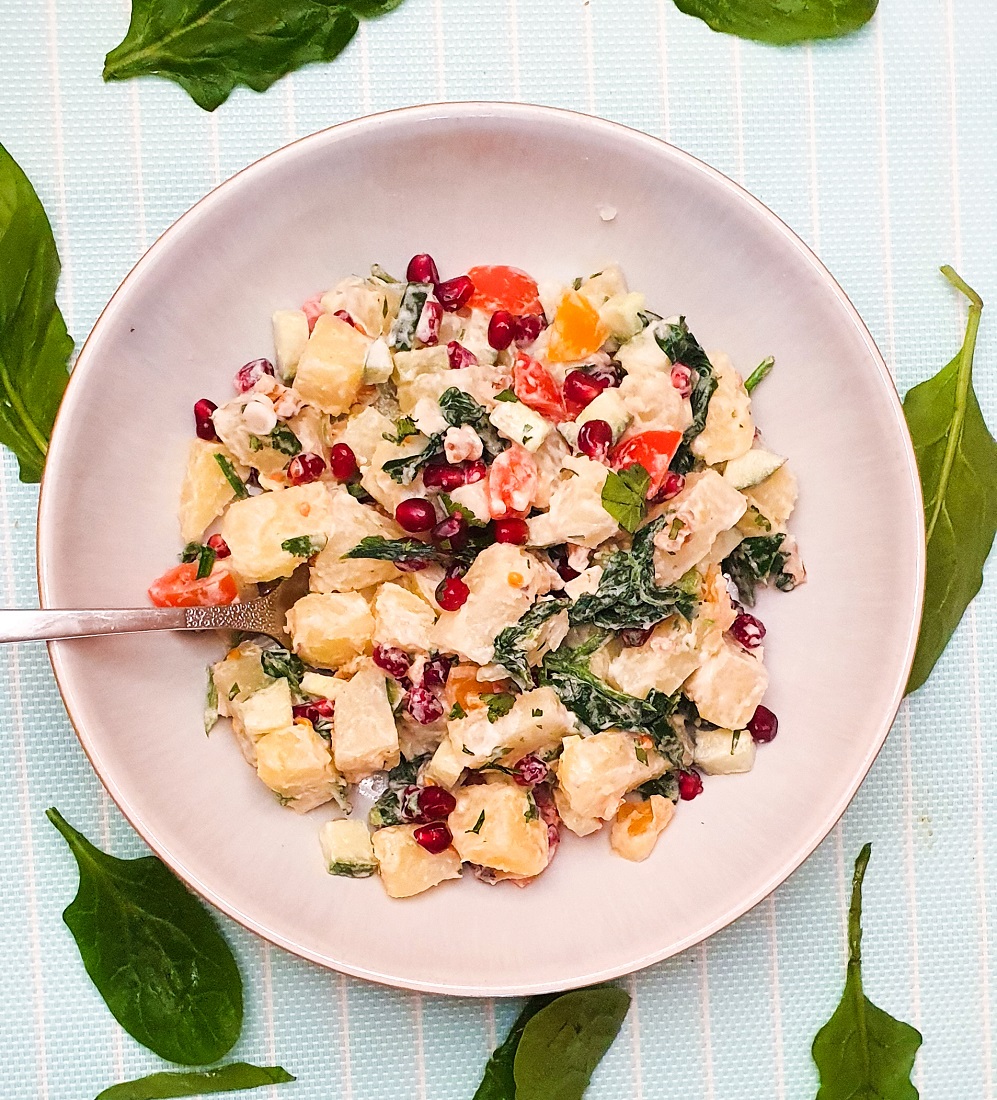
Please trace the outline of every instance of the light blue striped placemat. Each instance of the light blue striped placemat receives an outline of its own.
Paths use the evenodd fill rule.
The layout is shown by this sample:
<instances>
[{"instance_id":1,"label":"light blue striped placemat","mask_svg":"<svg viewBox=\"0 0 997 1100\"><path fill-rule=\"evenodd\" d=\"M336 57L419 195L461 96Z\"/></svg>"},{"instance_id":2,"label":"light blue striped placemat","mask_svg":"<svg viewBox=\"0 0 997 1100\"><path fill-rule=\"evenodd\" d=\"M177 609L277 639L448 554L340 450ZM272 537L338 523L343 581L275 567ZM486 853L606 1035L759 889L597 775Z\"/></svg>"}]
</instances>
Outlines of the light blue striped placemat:
<instances>
[{"instance_id":1,"label":"light blue striped placemat","mask_svg":"<svg viewBox=\"0 0 997 1100\"><path fill-rule=\"evenodd\" d=\"M872 26L844 42L779 51L717 36L663 0L409 0L394 15L367 26L338 63L296 74L263 96L241 91L211 117L165 81L102 86L102 58L128 25L124 0L0 0L0 139L30 175L50 213L66 270L59 298L78 342L130 266L161 231L206 191L241 167L299 135L372 111L436 99L518 99L590 111L667 138L745 184L813 245L863 313L903 390L946 363L960 343L965 315L936 268L949 261L995 306L983 319L976 384L988 420L997 426L997 13L990 0L884 0ZM997 572L992 574L928 686L902 709L892 736L843 823L777 895L703 946L629 979L635 1007L590 1090L593 1100L798 1100L816 1092L809 1042L838 999L843 975L843 916L847 872L861 842L876 842L867 893L866 982L872 998L925 1032L915 1080L927 1100L973 1100L995 1096L991 1007L997 922L997 808L988 780L996 771ZM74 892L75 870L42 811L51 804L118 854L139 854L143 846L107 800L71 732L41 646L0 649L0 731L7 759L0 777L0 1096L14 1100L88 1100L112 1081L158 1069L157 1061L119 1031L86 978L60 913ZM250 1060L281 1062L300 1080L272 1093L304 1100L470 1100L487 1053L517 1007L397 993L327 974L224 922L250 983L246 1032L236 1052ZM4 454L0 484L0 599L9 606L33 603L36 489L18 484L14 460Z\"/></svg>"}]
</instances>

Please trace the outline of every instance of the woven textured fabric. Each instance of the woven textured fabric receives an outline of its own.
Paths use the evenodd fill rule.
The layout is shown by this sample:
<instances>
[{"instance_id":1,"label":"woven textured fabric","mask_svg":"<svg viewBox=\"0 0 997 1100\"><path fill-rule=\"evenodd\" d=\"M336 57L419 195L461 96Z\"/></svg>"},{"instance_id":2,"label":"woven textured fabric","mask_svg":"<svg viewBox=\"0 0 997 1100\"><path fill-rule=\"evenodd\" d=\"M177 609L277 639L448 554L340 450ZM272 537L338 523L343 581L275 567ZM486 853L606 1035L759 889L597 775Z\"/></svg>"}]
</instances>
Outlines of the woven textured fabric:
<instances>
[{"instance_id":1,"label":"woven textured fabric","mask_svg":"<svg viewBox=\"0 0 997 1100\"><path fill-rule=\"evenodd\" d=\"M871 26L845 41L781 51L716 35L665 0L408 0L396 13L366 26L340 60L287 77L262 97L242 89L210 117L167 81L101 84L102 59L128 26L125 0L0 0L0 139L32 179L53 221L65 271L59 299L79 343L124 274L157 235L210 188L256 158L305 133L372 111L439 99L515 99L590 111L667 138L745 184L816 248L869 324L903 391L947 362L961 341L965 310L936 270L949 261L987 298L997 299L997 11L991 0L884 0ZM851 861L864 840L875 842L866 906L866 987L873 1000L924 1031L914 1082L929 1100L976 1100L995 1096L992 999L997 991L997 805L988 779L995 774L997 699L997 570L992 572L928 685L903 707L890 739L842 824L774 897L702 946L627 979L635 1007L588 1093L595 1100L803 1100L817 1091L809 1043L838 1000L843 976L846 887ZM0 1097L17 1100L87 1100L111 1083L161 1066L119 1030L87 979L60 915L75 890L75 866L43 813L49 804L118 855L138 855L144 848L105 796L72 734L41 645L0 648L0 721L7 754L0 778ZM515 1015L517 1004L451 1000L390 991L320 971L223 922L247 975L247 1022L237 1056L287 1066L300 1083L253 1094L320 1100L470 1100L487 1053ZM17 482L15 462L5 453L0 461L0 601L9 606L33 604L36 489ZM997 426L997 322L984 312L975 384L989 422Z\"/></svg>"}]
</instances>

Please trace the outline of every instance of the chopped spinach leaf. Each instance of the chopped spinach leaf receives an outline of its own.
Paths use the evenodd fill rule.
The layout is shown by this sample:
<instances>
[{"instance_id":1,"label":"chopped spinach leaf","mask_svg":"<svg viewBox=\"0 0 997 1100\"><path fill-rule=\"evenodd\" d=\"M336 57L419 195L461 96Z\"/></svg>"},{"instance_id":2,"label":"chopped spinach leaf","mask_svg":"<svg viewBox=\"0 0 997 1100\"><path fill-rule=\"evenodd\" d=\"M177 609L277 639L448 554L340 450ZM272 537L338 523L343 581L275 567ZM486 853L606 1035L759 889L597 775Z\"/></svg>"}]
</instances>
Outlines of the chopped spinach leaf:
<instances>
[{"instance_id":1,"label":"chopped spinach leaf","mask_svg":"<svg viewBox=\"0 0 997 1100\"><path fill-rule=\"evenodd\" d=\"M304 663L294 654L283 648L272 648L263 650L261 658L261 663L264 674L274 679L286 678L294 691L300 688L301 679L305 672Z\"/></svg>"},{"instance_id":2,"label":"chopped spinach leaf","mask_svg":"<svg viewBox=\"0 0 997 1100\"><path fill-rule=\"evenodd\" d=\"M410 484L424 467L433 459L443 453L443 433L435 433L427 437L427 444L423 450L411 455L385 461L382 468L395 482L405 485Z\"/></svg>"},{"instance_id":3,"label":"chopped spinach leaf","mask_svg":"<svg viewBox=\"0 0 997 1100\"><path fill-rule=\"evenodd\" d=\"M396 445L401 445L405 440L414 435L419 434L415 421L410 416L404 416L395 421L395 433L393 434L386 432L382 433L382 438Z\"/></svg>"},{"instance_id":4,"label":"chopped spinach leaf","mask_svg":"<svg viewBox=\"0 0 997 1100\"><path fill-rule=\"evenodd\" d=\"M677 777L673 771L669 771L660 776L647 782L637 788L637 793L647 800L653 795L659 795L675 803L679 800L679 791Z\"/></svg>"},{"instance_id":5,"label":"chopped spinach leaf","mask_svg":"<svg viewBox=\"0 0 997 1100\"><path fill-rule=\"evenodd\" d=\"M647 492L650 482L650 475L642 465L637 463L621 471L609 471L601 493L601 501L604 508L621 526L631 534L635 532L644 516Z\"/></svg>"},{"instance_id":6,"label":"chopped spinach leaf","mask_svg":"<svg viewBox=\"0 0 997 1100\"><path fill-rule=\"evenodd\" d=\"M404 823L409 814L405 813L409 799L405 792L416 785L420 769L431 758L427 754L408 760L404 759L386 775L388 787L371 808L368 818L370 826L375 829Z\"/></svg>"},{"instance_id":7,"label":"chopped spinach leaf","mask_svg":"<svg viewBox=\"0 0 997 1100\"><path fill-rule=\"evenodd\" d=\"M524 814L524 819L528 822L540 819L540 812L532 793L528 791L527 794L528 802L528 806L527 810Z\"/></svg>"},{"instance_id":8,"label":"chopped spinach leaf","mask_svg":"<svg viewBox=\"0 0 997 1100\"><path fill-rule=\"evenodd\" d=\"M486 410L469 394L455 387L450 387L442 393L439 399L439 405L443 416L449 425L457 427L467 424L474 425L486 417Z\"/></svg>"},{"instance_id":9,"label":"chopped spinach leaf","mask_svg":"<svg viewBox=\"0 0 997 1100\"><path fill-rule=\"evenodd\" d=\"M494 395L494 400L501 402L517 402L519 399L512 389L507 388Z\"/></svg>"},{"instance_id":10,"label":"chopped spinach leaf","mask_svg":"<svg viewBox=\"0 0 997 1100\"><path fill-rule=\"evenodd\" d=\"M528 656L538 645L546 623L554 616L567 607L567 601L559 596L539 599L514 625L504 628L496 637L492 662L501 665L522 690L531 690L533 685Z\"/></svg>"},{"instance_id":11,"label":"chopped spinach leaf","mask_svg":"<svg viewBox=\"0 0 997 1100\"><path fill-rule=\"evenodd\" d=\"M300 453L302 449L300 441L291 429L285 424L278 424L268 436L270 446L281 453L292 457Z\"/></svg>"},{"instance_id":12,"label":"chopped spinach leaf","mask_svg":"<svg viewBox=\"0 0 997 1100\"><path fill-rule=\"evenodd\" d=\"M754 606L757 588L773 582L782 590L790 590L795 584L794 578L783 571L788 557L781 549L785 536L782 532L773 535L745 538L722 562L722 570L736 586L741 601L748 606Z\"/></svg>"},{"instance_id":13,"label":"chopped spinach leaf","mask_svg":"<svg viewBox=\"0 0 997 1100\"><path fill-rule=\"evenodd\" d=\"M440 561L446 560L447 556L432 546L415 539L388 539L381 536L366 536L354 547L342 556L345 559L371 559L402 563Z\"/></svg>"},{"instance_id":14,"label":"chopped spinach leaf","mask_svg":"<svg viewBox=\"0 0 997 1100\"><path fill-rule=\"evenodd\" d=\"M691 369L695 377L690 399L693 416L693 421L683 434L683 443L688 446L704 429L710 401L718 383L712 364L701 346L689 329L683 316L675 323L660 323L655 330L655 338L658 345L668 357L672 364L681 363Z\"/></svg>"},{"instance_id":15,"label":"chopped spinach leaf","mask_svg":"<svg viewBox=\"0 0 997 1100\"><path fill-rule=\"evenodd\" d=\"M352 497L362 503L372 503L374 499L363 487L359 481L347 483L346 490Z\"/></svg>"},{"instance_id":16,"label":"chopped spinach leaf","mask_svg":"<svg viewBox=\"0 0 997 1100\"><path fill-rule=\"evenodd\" d=\"M284 540L281 544L282 550L296 557L307 559L321 552L327 544L328 538L324 535L305 535Z\"/></svg>"}]
</instances>

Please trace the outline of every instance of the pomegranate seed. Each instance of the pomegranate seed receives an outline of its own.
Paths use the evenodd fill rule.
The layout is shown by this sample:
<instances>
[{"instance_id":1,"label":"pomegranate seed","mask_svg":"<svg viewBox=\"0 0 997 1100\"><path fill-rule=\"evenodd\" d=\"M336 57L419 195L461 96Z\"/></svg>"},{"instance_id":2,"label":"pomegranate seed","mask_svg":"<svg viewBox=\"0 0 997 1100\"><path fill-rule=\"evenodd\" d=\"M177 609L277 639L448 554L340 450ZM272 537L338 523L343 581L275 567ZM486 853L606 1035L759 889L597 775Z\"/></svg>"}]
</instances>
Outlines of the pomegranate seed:
<instances>
[{"instance_id":1,"label":"pomegranate seed","mask_svg":"<svg viewBox=\"0 0 997 1100\"><path fill-rule=\"evenodd\" d=\"M478 361L474 353L456 341L450 341L447 345L448 359L450 369L463 369L472 366L477 365Z\"/></svg>"},{"instance_id":2,"label":"pomegranate seed","mask_svg":"<svg viewBox=\"0 0 997 1100\"><path fill-rule=\"evenodd\" d=\"M579 430L577 440L578 449L584 454L593 459L600 461L606 461L613 439L613 434L611 426L606 420L595 419L584 422Z\"/></svg>"},{"instance_id":3,"label":"pomegranate seed","mask_svg":"<svg viewBox=\"0 0 997 1100\"><path fill-rule=\"evenodd\" d=\"M214 550L217 558L221 559L226 558L231 555L231 551L227 544L220 534L214 534L208 538L207 545Z\"/></svg>"},{"instance_id":4,"label":"pomegranate seed","mask_svg":"<svg viewBox=\"0 0 997 1100\"><path fill-rule=\"evenodd\" d=\"M692 800L702 793L704 788L701 776L698 772L692 770L688 771L680 770L677 774L680 799L685 800Z\"/></svg>"},{"instance_id":5,"label":"pomegranate seed","mask_svg":"<svg viewBox=\"0 0 997 1100\"><path fill-rule=\"evenodd\" d=\"M747 727L755 743L768 743L774 739L778 731L778 717L768 708L760 704L756 709Z\"/></svg>"},{"instance_id":6,"label":"pomegranate seed","mask_svg":"<svg viewBox=\"0 0 997 1100\"><path fill-rule=\"evenodd\" d=\"M689 397L692 391L692 370L684 364L680 363L676 363L671 367L670 377L672 386L679 392L680 396L684 398Z\"/></svg>"},{"instance_id":7,"label":"pomegranate seed","mask_svg":"<svg viewBox=\"0 0 997 1100\"><path fill-rule=\"evenodd\" d=\"M500 351L508 348L514 339L515 320L512 314L505 310L498 310L493 314L488 326L488 341L491 347Z\"/></svg>"},{"instance_id":8,"label":"pomegranate seed","mask_svg":"<svg viewBox=\"0 0 997 1100\"><path fill-rule=\"evenodd\" d=\"M426 531L433 527L436 521L436 514L433 506L426 498L413 497L400 502L395 510L395 519L404 530L410 533L417 533Z\"/></svg>"},{"instance_id":9,"label":"pomegranate seed","mask_svg":"<svg viewBox=\"0 0 997 1100\"><path fill-rule=\"evenodd\" d=\"M411 659L401 648L385 646L375 646L373 651L372 658L375 665L397 680L402 680L407 674L411 666Z\"/></svg>"},{"instance_id":10,"label":"pomegranate seed","mask_svg":"<svg viewBox=\"0 0 997 1100\"><path fill-rule=\"evenodd\" d=\"M359 468L355 453L349 445L344 443L337 443L332 448L330 454L330 466L333 474L339 481L344 482L349 480L357 474Z\"/></svg>"},{"instance_id":11,"label":"pomegranate seed","mask_svg":"<svg viewBox=\"0 0 997 1100\"><path fill-rule=\"evenodd\" d=\"M436 601L444 611L456 611L465 603L471 591L461 577L454 576L444 579L438 586L435 593Z\"/></svg>"},{"instance_id":12,"label":"pomegranate seed","mask_svg":"<svg viewBox=\"0 0 997 1100\"><path fill-rule=\"evenodd\" d=\"M469 524L463 513L458 511L449 515L432 529L431 535L432 541L443 549L455 552L465 548L469 538Z\"/></svg>"},{"instance_id":13,"label":"pomegranate seed","mask_svg":"<svg viewBox=\"0 0 997 1100\"><path fill-rule=\"evenodd\" d=\"M208 399L200 399L194 405L195 432L198 438L209 441L214 441L218 439L212 419L213 412L217 409L217 405Z\"/></svg>"},{"instance_id":14,"label":"pomegranate seed","mask_svg":"<svg viewBox=\"0 0 997 1100\"><path fill-rule=\"evenodd\" d=\"M645 628L627 628L620 631L619 637L624 647L631 648L637 648L643 646L649 639L653 631L653 627Z\"/></svg>"},{"instance_id":15,"label":"pomegranate seed","mask_svg":"<svg viewBox=\"0 0 997 1100\"><path fill-rule=\"evenodd\" d=\"M443 688L447 681L453 662L452 658L439 655L428 660L423 667L422 676L422 686L431 689Z\"/></svg>"},{"instance_id":16,"label":"pomegranate seed","mask_svg":"<svg viewBox=\"0 0 997 1100\"><path fill-rule=\"evenodd\" d=\"M446 823L437 821L417 827L414 831L414 838L419 845L432 854L440 854L448 848L452 841L452 835Z\"/></svg>"},{"instance_id":17,"label":"pomegranate seed","mask_svg":"<svg viewBox=\"0 0 997 1100\"><path fill-rule=\"evenodd\" d=\"M437 284L436 293L439 300L444 309L449 312L455 312L467 305L474 293L475 288L471 279L464 274L453 279Z\"/></svg>"},{"instance_id":18,"label":"pomegranate seed","mask_svg":"<svg viewBox=\"0 0 997 1100\"><path fill-rule=\"evenodd\" d=\"M422 819L426 823L445 819L456 809L456 799L450 792L439 786L428 786L421 789L417 797L417 803Z\"/></svg>"},{"instance_id":19,"label":"pomegranate seed","mask_svg":"<svg viewBox=\"0 0 997 1100\"><path fill-rule=\"evenodd\" d=\"M312 702L293 706L292 711L294 718L303 718L309 721L316 728L320 722L332 719L334 712L334 705L332 701L327 699L317 699Z\"/></svg>"},{"instance_id":20,"label":"pomegranate seed","mask_svg":"<svg viewBox=\"0 0 997 1100\"><path fill-rule=\"evenodd\" d=\"M524 347L530 345L536 341L546 326L544 318L536 313L516 316L514 323L514 338L516 345Z\"/></svg>"},{"instance_id":21,"label":"pomegranate seed","mask_svg":"<svg viewBox=\"0 0 997 1100\"><path fill-rule=\"evenodd\" d=\"M761 643L766 633L766 629L761 621L753 615L743 611L738 615L729 629L730 634L743 646L749 650L757 648Z\"/></svg>"},{"instance_id":22,"label":"pomegranate seed","mask_svg":"<svg viewBox=\"0 0 997 1100\"><path fill-rule=\"evenodd\" d=\"M273 376L275 373L273 364L265 358L261 358L246 363L237 373L234 380L235 389L242 394L252 389L256 382L265 375Z\"/></svg>"},{"instance_id":23,"label":"pomegranate seed","mask_svg":"<svg viewBox=\"0 0 997 1100\"><path fill-rule=\"evenodd\" d=\"M483 480L487 475L487 466L483 460L479 459L461 465L464 479L464 484L472 484Z\"/></svg>"},{"instance_id":24,"label":"pomegranate seed","mask_svg":"<svg viewBox=\"0 0 997 1100\"><path fill-rule=\"evenodd\" d=\"M344 310L336 310L333 315L348 324L352 327L357 328L356 323L350 314Z\"/></svg>"},{"instance_id":25,"label":"pomegranate seed","mask_svg":"<svg viewBox=\"0 0 997 1100\"><path fill-rule=\"evenodd\" d=\"M570 372L565 379L563 389L565 400L573 404L586 407L608 386L608 381L579 370Z\"/></svg>"},{"instance_id":26,"label":"pomegranate seed","mask_svg":"<svg viewBox=\"0 0 997 1100\"><path fill-rule=\"evenodd\" d=\"M288 465L286 473L288 482L292 485L301 485L316 481L322 474L326 467L324 460L317 454L306 452L294 457Z\"/></svg>"},{"instance_id":27,"label":"pomegranate seed","mask_svg":"<svg viewBox=\"0 0 997 1100\"><path fill-rule=\"evenodd\" d=\"M605 382L605 388L616 388L620 386L622 381L622 372L616 363L603 364L600 363L589 367L587 372L590 378L601 380Z\"/></svg>"},{"instance_id":28,"label":"pomegranate seed","mask_svg":"<svg viewBox=\"0 0 997 1100\"><path fill-rule=\"evenodd\" d=\"M429 488L439 488L446 492L449 492L465 483L463 470L457 465L453 465L443 462L434 462L427 464L423 471L423 481L425 486Z\"/></svg>"},{"instance_id":29,"label":"pomegranate seed","mask_svg":"<svg viewBox=\"0 0 997 1100\"><path fill-rule=\"evenodd\" d=\"M542 782L547 778L549 771L548 765L536 755L530 754L521 759L514 767L514 776L516 783L522 786L531 786Z\"/></svg>"},{"instance_id":30,"label":"pomegranate seed","mask_svg":"<svg viewBox=\"0 0 997 1100\"><path fill-rule=\"evenodd\" d=\"M685 488L685 476L670 470L666 476L659 491L653 495L652 502L656 503L669 500L678 495Z\"/></svg>"},{"instance_id":31,"label":"pomegranate seed","mask_svg":"<svg viewBox=\"0 0 997 1100\"><path fill-rule=\"evenodd\" d=\"M407 710L417 722L424 725L430 724L442 717L444 710L442 702L434 693L423 687L413 687L407 697L405 706Z\"/></svg>"},{"instance_id":32,"label":"pomegranate seed","mask_svg":"<svg viewBox=\"0 0 997 1100\"><path fill-rule=\"evenodd\" d=\"M443 315L443 306L436 300L427 300L422 310L415 334L417 339L426 346L433 346L438 343L439 331Z\"/></svg>"},{"instance_id":33,"label":"pomegranate seed","mask_svg":"<svg viewBox=\"0 0 997 1100\"><path fill-rule=\"evenodd\" d=\"M515 517L499 519L494 522L494 531L495 541L499 543L507 543L517 545L523 545L529 540L529 527L525 520Z\"/></svg>"},{"instance_id":34,"label":"pomegranate seed","mask_svg":"<svg viewBox=\"0 0 997 1100\"><path fill-rule=\"evenodd\" d=\"M555 568L562 580L567 581L573 580L580 575L578 571L573 569L568 563L568 555L566 547L563 545L549 548L548 553L551 558Z\"/></svg>"},{"instance_id":35,"label":"pomegranate seed","mask_svg":"<svg viewBox=\"0 0 997 1100\"><path fill-rule=\"evenodd\" d=\"M413 256L409 261L406 272L406 278L408 282L430 283L435 284L439 283L439 275L436 263L431 255L423 253Z\"/></svg>"}]
</instances>

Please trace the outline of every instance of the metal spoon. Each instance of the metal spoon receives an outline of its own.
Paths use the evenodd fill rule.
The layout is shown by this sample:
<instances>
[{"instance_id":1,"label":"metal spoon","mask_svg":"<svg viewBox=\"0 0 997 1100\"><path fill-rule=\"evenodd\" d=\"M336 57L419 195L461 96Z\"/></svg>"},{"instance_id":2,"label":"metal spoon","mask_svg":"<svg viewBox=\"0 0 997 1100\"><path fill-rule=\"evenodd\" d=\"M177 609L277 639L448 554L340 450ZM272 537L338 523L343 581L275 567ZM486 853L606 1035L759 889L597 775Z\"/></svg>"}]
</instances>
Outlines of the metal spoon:
<instances>
[{"instance_id":1,"label":"metal spoon","mask_svg":"<svg viewBox=\"0 0 997 1100\"><path fill-rule=\"evenodd\" d=\"M308 566L303 564L288 578L279 582L268 593L253 600L221 606L178 608L98 609L94 610L0 609L0 643L75 638L165 630L192 630L225 629L266 635L288 649L292 642L286 631L286 614L290 607L308 591Z\"/></svg>"}]
</instances>

